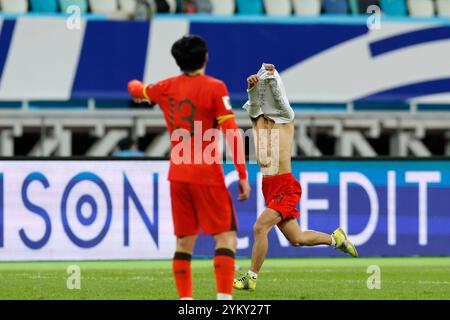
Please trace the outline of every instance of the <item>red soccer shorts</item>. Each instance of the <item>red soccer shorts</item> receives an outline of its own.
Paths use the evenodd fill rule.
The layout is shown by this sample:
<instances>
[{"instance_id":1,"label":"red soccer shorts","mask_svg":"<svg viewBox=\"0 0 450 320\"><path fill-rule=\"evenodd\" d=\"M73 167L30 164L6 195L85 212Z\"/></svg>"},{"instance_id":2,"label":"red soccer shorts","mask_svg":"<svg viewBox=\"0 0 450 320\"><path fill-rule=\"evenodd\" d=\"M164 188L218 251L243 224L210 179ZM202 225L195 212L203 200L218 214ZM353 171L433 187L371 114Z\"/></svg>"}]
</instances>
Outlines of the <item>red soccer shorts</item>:
<instances>
[{"instance_id":1,"label":"red soccer shorts","mask_svg":"<svg viewBox=\"0 0 450 320\"><path fill-rule=\"evenodd\" d=\"M280 226L289 220L298 218L300 214L297 208L301 197L302 191L300 183L296 180L292 174L288 173L274 176L263 177L262 186L263 193L267 207L280 213L282 220L277 226Z\"/></svg>"},{"instance_id":2,"label":"red soccer shorts","mask_svg":"<svg viewBox=\"0 0 450 320\"><path fill-rule=\"evenodd\" d=\"M204 234L212 235L230 231L237 231L237 221L230 193L225 186L214 186L171 181L170 184L171 195L172 213L175 235L179 237L190 235L198 235L200 227Z\"/></svg>"}]
</instances>

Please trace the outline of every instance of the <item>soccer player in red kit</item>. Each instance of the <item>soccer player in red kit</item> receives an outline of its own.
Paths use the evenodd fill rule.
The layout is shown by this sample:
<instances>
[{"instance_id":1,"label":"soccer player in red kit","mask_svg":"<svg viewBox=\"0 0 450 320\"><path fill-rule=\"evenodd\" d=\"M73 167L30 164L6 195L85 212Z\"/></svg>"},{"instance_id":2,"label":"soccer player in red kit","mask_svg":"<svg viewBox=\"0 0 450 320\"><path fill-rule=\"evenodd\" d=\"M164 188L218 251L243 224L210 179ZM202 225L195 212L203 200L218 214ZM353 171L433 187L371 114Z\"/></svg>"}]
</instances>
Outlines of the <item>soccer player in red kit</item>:
<instances>
[{"instance_id":1,"label":"soccer player in red kit","mask_svg":"<svg viewBox=\"0 0 450 320\"><path fill-rule=\"evenodd\" d=\"M221 156L216 148L217 144L217 127L224 132L228 145L232 150L234 163L239 176L239 186L240 192L238 200L244 200L249 197L250 187L247 178L243 141L233 115L226 86L223 81L204 75L208 56L206 43L200 36L184 36L173 44L171 52L183 74L159 82L154 85L148 85L136 80L131 81L128 86L129 91L135 100L144 100L158 104L163 112L171 138L171 159L169 175L173 222L176 238L176 250L173 261L173 269L176 285L180 299L192 299L191 257L199 231L213 236L216 243L214 262L218 299L231 299L235 266L234 256L237 244L236 232L237 228L236 218L230 194L225 185L223 170L220 162Z\"/></svg>"}]
</instances>

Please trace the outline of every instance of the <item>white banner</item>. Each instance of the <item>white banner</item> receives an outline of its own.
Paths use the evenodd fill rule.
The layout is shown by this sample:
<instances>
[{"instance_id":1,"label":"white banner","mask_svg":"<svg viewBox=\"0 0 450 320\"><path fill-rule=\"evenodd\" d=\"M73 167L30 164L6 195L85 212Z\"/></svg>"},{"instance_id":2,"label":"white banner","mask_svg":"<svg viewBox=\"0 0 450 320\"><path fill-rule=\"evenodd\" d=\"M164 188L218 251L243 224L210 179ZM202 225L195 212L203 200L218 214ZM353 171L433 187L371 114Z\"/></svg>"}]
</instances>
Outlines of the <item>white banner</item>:
<instances>
[{"instance_id":1,"label":"white banner","mask_svg":"<svg viewBox=\"0 0 450 320\"><path fill-rule=\"evenodd\" d=\"M168 162L160 161L0 161L0 261L31 260L86 260L109 259L156 259L169 258L173 255L175 243L173 233L168 182L167 178Z\"/></svg>"}]
</instances>

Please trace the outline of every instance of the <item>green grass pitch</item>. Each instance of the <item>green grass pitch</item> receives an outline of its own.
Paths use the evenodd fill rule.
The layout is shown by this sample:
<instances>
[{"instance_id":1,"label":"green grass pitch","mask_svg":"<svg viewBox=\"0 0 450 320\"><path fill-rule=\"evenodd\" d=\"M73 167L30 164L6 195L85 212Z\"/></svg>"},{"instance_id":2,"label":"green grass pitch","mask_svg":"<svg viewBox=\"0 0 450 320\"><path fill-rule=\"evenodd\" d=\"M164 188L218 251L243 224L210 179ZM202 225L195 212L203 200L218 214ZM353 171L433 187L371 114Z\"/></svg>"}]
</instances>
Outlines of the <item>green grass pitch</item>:
<instances>
[{"instance_id":1,"label":"green grass pitch","mask_svg":"<svg viewBox=\"0 0 450 320\"><path fill-rule=\"evenodd\" d=\"M327 258L277 259L268 259L265 263L255 292L235 292L234 299L259 299L263 300L290 299L450 299L450 257L436 258ZM177 299L171 271L171 261L105 261L103 262L22 262L18 263L0 262L0 299ZM194 299L215 299L215 284L211 260L194 260L192 265L194 276ZM67 269L68 265L78 265L81 270L81 290L67 290ZM367 268L372 265L380 266L381 273L381 289L367 289L368 276ZM247 259L238 259L237 263L245 271L251 262Z\"/></svg>"}]
</instances>

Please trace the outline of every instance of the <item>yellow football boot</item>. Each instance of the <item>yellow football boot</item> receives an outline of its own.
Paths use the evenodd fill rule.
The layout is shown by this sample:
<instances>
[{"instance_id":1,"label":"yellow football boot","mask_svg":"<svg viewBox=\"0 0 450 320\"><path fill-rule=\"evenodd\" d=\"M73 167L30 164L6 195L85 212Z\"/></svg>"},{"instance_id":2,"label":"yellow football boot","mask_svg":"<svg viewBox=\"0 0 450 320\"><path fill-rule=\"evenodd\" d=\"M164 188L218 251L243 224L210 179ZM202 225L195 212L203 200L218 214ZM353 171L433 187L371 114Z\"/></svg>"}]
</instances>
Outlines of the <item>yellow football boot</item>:
<instances>
[{"instance_id":1,"label":"yellow football boot","mask_svg":"<svg viewBox=\"0 0 450 320\"><path fill-rule=\"evenodd\" d=\"M254 291L256 287L256 280L252 279L249 275L246 274L240 277L241 278L234 279L233 283L233 287L238 290L241 290Z\"/></svg>"},{"instance_id":2,"label":"yellow football boot","mask_svg":"<svg viewBox=\"0 0 450 320\"><path fill-rule=\"evenodd\" d=\"M354 257L358 257L358 253L354 245L349 241L345 232L340 227L333 232L331 236L333 237L336 243L336 248L342 251L343 252L348 254Z\"/></svg>"}]
</instances>

